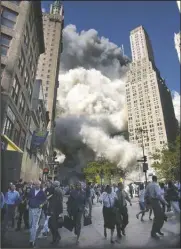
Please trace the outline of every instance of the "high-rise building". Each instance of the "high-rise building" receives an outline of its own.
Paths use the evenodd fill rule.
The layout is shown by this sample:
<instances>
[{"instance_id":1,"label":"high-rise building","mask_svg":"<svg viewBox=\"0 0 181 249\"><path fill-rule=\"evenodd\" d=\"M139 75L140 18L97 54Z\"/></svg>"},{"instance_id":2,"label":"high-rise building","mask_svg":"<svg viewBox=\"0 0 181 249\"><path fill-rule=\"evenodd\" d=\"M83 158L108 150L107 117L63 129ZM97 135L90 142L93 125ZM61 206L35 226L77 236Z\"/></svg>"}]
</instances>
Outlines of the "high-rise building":
<instances>
[{"instance_id":1,"label":"high-rise building","mask_svg":"<svg viewBox=\"0 0 181 249\"><path fill-rule=\"evenodd\" d=\"M53 149L53 136L55 124L55 114L56 108L57 92L59 85L58 79L59 73L60 56L63 48L62 43L62 31L64 27L64 13L63 6L59 1L55 1L50 8L50 13L43 13L43 25L45 45L45 53L40 56L37 74L36 78L42 80L43 88L45 95L45 100L49 114L50 121L49 126L49 134L50 158L52 157Z\"/></svg>"},{"instance_id":2,"label":"high-rise building","mask_svg":"<svg viewBox=\"0 0 181 249\"><path fill-rule=\"evenodd\" d=\"M41 11L41 1L1 1L1 83L1 137L2 141L1 146L3 146L4 160L10 160L3 165L5 170L4 177L9 176L13 180L20 178L22 156L26 148L25 149L26 140L29 129L31 118L31 107L32 95L35 79L39 55L44 53L44 46L43 27Z\"/></svg>"},{"instance_id":3,"label":"high-rise building","mask_svg":"<svg viewBox=\"0 0 181 249\"><path fill-rule=\"evenodd\" d=\"M181 1L177 1L177 5L179 9L180 13L181 11L181 7L180 9L181 3Z\"/></svg>"},{"instance_id":4,"label":"high-rise building","mask_svg":"<svg viewBox=\"0 0 181 249\"><path fill-rule=\"evenodd\" d=\"M176 49L179 61L181 63L180 57L181 51L181 32L180 32L176 34L174 34L175 48Z\"/></svg>"},{"instance_id":5,"label":"high-rise building","mask_svg":"<svg viewBox=\"0 0 181 249\"><path fill-rule=\"evenodd\" d=\"M175 32L174 37L175 48L177 52L178 56L179 62L181 62L180 60L181 48L181 32L180 32L176 34ZM180 7L181 1L177 1L177 5L179 10L179 12L181 12Z\"/></svg>"},{"instance_id":6,"label":"high-rise building","mask_svg":"<svg viewBox=\"0 0 181 249\"><path fill-rule=\"evenodd\" d=\"M149 163L151 163L152 155L156 149L161 149L164 145L174 140L176 136L178 124L175 117L171 94L165 83L165 80L161 78L159 70L156 68L152 46L148 35L143 26L140 26L130 32L130 39L132 55L132 63L131 63L126 84L126 93L128 116L128 128L130 141L141 146L144 145L144 154L148 157ZM141 127L143 137L139 131Z\"/></svg>"}]
</instances>

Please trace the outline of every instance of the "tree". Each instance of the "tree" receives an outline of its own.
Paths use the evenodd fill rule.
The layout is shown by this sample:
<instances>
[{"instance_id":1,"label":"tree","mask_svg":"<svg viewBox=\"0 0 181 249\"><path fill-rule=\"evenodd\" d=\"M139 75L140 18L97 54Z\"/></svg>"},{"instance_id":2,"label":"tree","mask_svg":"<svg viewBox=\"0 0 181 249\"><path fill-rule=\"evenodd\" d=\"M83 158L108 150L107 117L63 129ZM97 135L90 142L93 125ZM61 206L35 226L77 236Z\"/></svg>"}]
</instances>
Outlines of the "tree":
<instances>
[{"instance_id":1,"label":"tree","mask_svg":"<svg viewBox=\"0 0 181 249\"><path fill-rule=\"evenodd\" d=\"M171 144L169 144L168 148L163 148L163 150L159 151L159 150L153 155L153 159L156 161L152 164L153 169L154 168L158 175L158 177L167 180L179 180L180 176L180 135L178 135L175 142Z\"/></svg>"},{"instance_id":2,"label":"tree","mask_svg":"<svg viewBox=\"0 0 181 249\"><path fill-rule=\"evenodd\" d=\"M123 178L125 178L126 173L125 170L121 169L118 169L116 164L114 163L112 163L105 159L100 160L91 162L88 163L87 167L83 169L84 175L85 173L86 179L87 181L96 182L100 183L101 181L101 173L102 175L102 176L110 181L112 176L117 175L118 175Z\"/></svg>"}]
</instances>

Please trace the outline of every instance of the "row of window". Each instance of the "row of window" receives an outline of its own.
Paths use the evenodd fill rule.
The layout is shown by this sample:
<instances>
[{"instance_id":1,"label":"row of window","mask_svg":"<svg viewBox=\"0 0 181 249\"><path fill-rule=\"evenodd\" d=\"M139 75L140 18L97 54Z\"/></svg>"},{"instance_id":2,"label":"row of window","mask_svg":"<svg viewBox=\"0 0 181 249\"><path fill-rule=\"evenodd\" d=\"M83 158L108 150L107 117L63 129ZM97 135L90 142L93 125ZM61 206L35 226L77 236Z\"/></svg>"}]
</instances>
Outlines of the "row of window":
<instances>
[{"instance_id":1,"label":"row of window","mask_svg":"<svg viewBox=\"0 0 181 249\"><path fill-rule=\"evenodd\" d=\"M28 107L26 103L25 97L24 96L22 92L20 96L20 84L16 75L14 80L11 92L11 96L13 99L18 108L20 113L21 113L21 115L25 117L25 122L28 126L29 122L29 118L28 111L29 113ZM18 101L19 99L19 103L18 105Z\"/></svg>"},{"instance_id":2,"label":"row of window","mask_svg":"<svg viewBox=\"0 0 181 249\"><path fill-rule=\"evenodd\" d=\"M10 43L12 39L13 38L9 36L5 34L4 35L1 31L0 43L1 47L1 55L3 56L7 56L10 45Z\"/></svg>"},{"instance_id":3,"label":"row of window","mask_svg":"<svg viewBox=\"0 0 181 249\"><path fill-rule=\"evenodd\" d=\"M9 28L13 29L16 23L17 18L18 14L18 13L11 10L3 6L1 8L1 25L3 25Z\"/></svg>"},{"instance_id":4,"label":"row of window","mask_svg":"<svg viewBox=\"0 0 181 249\"><path fill-rule=\"evenodd\" d=\"M24 147L26 139L26 135L25 131L24 131L19 123L15 120L15 116L10 108L11 107L8 107L8 111L7 116L5 120L3 132L6 135L18 146L23 150L24 150Z\"/></svg>"}]
</instances>

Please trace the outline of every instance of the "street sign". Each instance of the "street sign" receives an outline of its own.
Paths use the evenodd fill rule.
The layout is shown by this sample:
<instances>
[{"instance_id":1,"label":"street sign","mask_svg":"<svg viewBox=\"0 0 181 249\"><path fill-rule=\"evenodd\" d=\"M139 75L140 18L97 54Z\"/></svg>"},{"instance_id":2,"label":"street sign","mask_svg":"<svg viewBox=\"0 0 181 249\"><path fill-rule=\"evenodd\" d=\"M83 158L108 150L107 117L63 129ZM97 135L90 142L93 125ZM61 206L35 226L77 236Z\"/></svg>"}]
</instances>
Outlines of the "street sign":
<instances>
[{"instance_id":1,"label":"street sign","mask_svg":"<svg viewBox=\"0 0 181 249\"><path fill-rule=\"evenodd\" d=\"M49 169L48 168L44 168L43 170L43 174L48 174L49 173Z\"/></svg>"},{"instance_id":2,"label":"street sign","mask_svg":"<svg viewBox=\"0 0 181 249\"><path fill-rule=\"evenodd\" d=\"M137 160L137 162L144 162L144 160Z\"/></svg>"}]
</instances>

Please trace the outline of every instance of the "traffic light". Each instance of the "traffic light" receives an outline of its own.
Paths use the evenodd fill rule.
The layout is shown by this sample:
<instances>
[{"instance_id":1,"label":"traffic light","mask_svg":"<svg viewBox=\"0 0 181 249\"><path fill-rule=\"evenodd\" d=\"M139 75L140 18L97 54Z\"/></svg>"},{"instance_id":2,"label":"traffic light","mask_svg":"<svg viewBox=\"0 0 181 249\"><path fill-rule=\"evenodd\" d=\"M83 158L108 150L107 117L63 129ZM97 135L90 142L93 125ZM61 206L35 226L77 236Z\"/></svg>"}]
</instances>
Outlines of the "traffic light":
<instances>
[{"instance_id":1,"label":"traffic light","mask_svg":"<svg viewBox=\"0 0 181 249\"><path fill-rule=\"evenodd\" d=\"M145 163L147 160L147 156L144 156L143 158Z\"/></svg>"}]
</instances>

